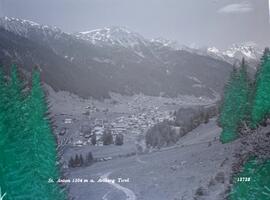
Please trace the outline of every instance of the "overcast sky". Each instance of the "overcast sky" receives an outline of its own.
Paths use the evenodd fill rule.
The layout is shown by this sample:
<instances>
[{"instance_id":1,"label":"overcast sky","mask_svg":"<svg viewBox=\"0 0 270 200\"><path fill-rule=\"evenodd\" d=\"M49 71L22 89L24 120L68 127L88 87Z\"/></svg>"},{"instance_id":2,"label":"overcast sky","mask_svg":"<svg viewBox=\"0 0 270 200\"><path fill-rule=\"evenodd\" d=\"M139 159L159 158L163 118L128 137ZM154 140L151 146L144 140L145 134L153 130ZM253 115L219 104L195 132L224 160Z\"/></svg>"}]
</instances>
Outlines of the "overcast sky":
<instances>
[{"instance_id":1,"label":"overcast sky","mask_svg":"<svg viewBox=\"0 0 270 200\"><path fill-rule=\"evenodd\" d=\"M269 44L270 39L269 11L268 0L0 0L0 16L7 16L21 18L31 20L43 24L55 25L68 32L74 32L90 30L107 26L124 26L143 35L148 38L162 37L177 41L182 44L205 46L216 46L220 48L224 48L234 43L239 43L253 41L263 46Z\"/></svg>"}]
</instances>

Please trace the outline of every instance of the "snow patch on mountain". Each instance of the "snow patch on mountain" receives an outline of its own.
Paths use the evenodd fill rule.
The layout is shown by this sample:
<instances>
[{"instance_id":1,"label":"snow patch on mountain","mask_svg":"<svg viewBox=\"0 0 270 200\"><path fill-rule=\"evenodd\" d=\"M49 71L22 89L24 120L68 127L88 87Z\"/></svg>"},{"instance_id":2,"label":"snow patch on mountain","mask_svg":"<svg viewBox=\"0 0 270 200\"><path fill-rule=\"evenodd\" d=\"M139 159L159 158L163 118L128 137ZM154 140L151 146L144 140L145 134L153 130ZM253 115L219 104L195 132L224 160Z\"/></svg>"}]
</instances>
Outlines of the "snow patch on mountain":
<instances>
[{"instance_id":1,"label":"snow patch on mountain","mask_svg":"<svg viewBox=\"0 0 270 200\"><path fill-rule=\"evenodd\" d=\"M223 55L226 55L232 58L234 57L239 58L239 57L243 57L247 59L252 59L256 60L260 58L262 53L258 48L256 45L247 45L243 44L237 45L235 44L227 50L223 52Z\"/></svg>"},{"instance_id":2,"label":"snow patch on mountain","mask_svg":"<svg viewBox=\"0 0 270 200\"><path fill-rule=\"evenodd\" d=\"M101 45L118 45L127 48L133 48L136 46L147 43L146 42L146 41L141 35L131 31L129 29L122 27L106 27L102 29L91 30L93 31L87 31L76 33L76 37L86 40L94 44Z\"/></svg>"},{"instance_id":3,"label":"snow patch on mountain","mask_svg":"<svg viewBox=\"0 0 270 200\"><path fill-rule=\"evenodd\" d=\"M150 42L154 44L160 45L162 47L166 47L171 48L175 50L179 50L181 49L181 45L178 45L180 44L176 41L169 40L161 37L153 39L150 40Z\"/></svg>"},{"instance_id":4,"label":"snow patch on mountain","mask_svg":"<svg viewBox=\"0 0 270 200\"><path fill-rule=\"evenodd\" d=\"M207 49L209 53L219 54L220 52L218 48L214 47L210 47Z\"/></svg>"},{"instance_id":5,"label":"snow patch on mountain","mask_svg":"<svg viewBox=\"0 0 270 200\"><path fill-rule=\"evenodd\" d=\"M48 34L52 35L58 33L58 34L63 32L59 29L59 28L51 26L43 25L41 25L35 22L29 20L21 19L10 17L4 17L0 18L0 27L1 27L8 31L12 32L19 35L23 37L28 37L30 32L33 31L40 30L38 31L43 31L43 35Z\"/></svg>"},{"instance_id":6,"label":"snow patch on mountain","mask_svg":"<svg viewBox=\"0 0 270 200\"><path fill-rule=\"evenodd\" d=\"M170 64L170 61L162 60L160 58L160 53L164 52L177 51L182 50L194 54L205 56L209 56L215 59L221 60L231 64L240 63L241 59L245 58L248 62L252 61L252 67L256 70L257 63L262 55L263 51L259 49L257 45L253 42L242 44L235 44L225 50L221 50L215 47L204 48L200 48L195 43L189 46L181 45L176 41L165 39L160 37L152 40L145 38L141 35L125 27L105 27L105 28L71 34L63 32L58 28L53 26L41 25L35 22L29 20L12 18L13 17L4 17L0 19L0 26L6 30L26 38L32 39L37 37L42 39L41 43L43 42L49 45L56 54L60 54L51 42L55 39L62 38L67 41L75 39L84 42L88 42L93 46L117 50L113 52L128 52L131 56L133 53L133 58L135 62L140 63L145 59L154 59L163 62L165 65ZM70 60L72 62L76 56L72 55L64 54L63 57ZM100 58L94 61L104 63L113 63L109 60ZM165 72L169 75L171 72Z\"/></svg>"},{"instance_id":7,"label":"snow patch on mountain","mask_svg":"<svg viewBox=\"0 0 270 200\"><path fill-rule=\"evenodd\" d=\"M218 59L234 64L240 61L244 58L247 62L253 62L251 63L258 62L263 54L263 50L258 47L254 42L247 42L249 43L239 44L233 44L232 46L225 50L219 50L218 48L214 47L210 47L206 49L205 54L215 58Z\"/></svg>"}]
</instances>

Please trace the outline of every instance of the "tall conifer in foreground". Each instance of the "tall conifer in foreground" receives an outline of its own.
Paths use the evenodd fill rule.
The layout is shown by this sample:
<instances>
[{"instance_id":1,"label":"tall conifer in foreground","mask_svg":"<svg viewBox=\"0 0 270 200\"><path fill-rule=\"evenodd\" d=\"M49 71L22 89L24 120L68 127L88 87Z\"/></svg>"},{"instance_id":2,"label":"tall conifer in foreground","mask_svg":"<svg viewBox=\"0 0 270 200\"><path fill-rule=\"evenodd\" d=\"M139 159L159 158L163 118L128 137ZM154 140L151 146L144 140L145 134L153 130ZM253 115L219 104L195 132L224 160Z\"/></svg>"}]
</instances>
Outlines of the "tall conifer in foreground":
<instances>
[{"instance_id":1,"label":"tall conifer in foreground","mask_svg":"<svg viewBox=\"0 0 270 200\"><path fill-rule=\"evenodd\" d=\"M263 121L270 113L270 51L267 47L267 49L265 49L264 54L261 60L261 65L256 75L256 79L255 88L256 89L252 108L252 126L254 127Z\"/></svg>"},{"instance_id":2,"label":"tall conifer in foreground","mask_svg":"<svg viewBox=\"0 0 270 200\"><path fill-rule=\"evenodd\" d=\"M5 194L6 188L3 177L4 177L4 171L5 161L4 163L5 155L4 148L7 141L7 136L6 132L7 128L5 125L6 115L7 92L6 83L5 84L3 72L1 66L0 71L0 185L1 193Z\"/></svg>"},{"instance_id":3,"label":"tall conifer in foreground","mask_svg":"<svg viewBox=\"0 0 270 200\"><path fill-rule=\"evenodd\" d=\"M2 163L1 170L1 187L3 191L6 195L5 200L15 199L26 198L26 195L21 193L27 181L27 177L25 175L26 170L24 166L24 160L27 155L27 150L23 148L22 140L23 136L24 126L24 115L22 109L22 104L23 100L21 91L22 89L22 85L20 80L18 76L17 67L13 64L10 76L10 80L7 82L5 90L5 95L7 99L5 102L5 107L3 111L5 116L4 119L4 135L6 135L4 143L1 150L2 151L1 162Z\"/></svg>"},{"instance_id":4,"label":"tall conifer in foreground","mask_svg":"<svg viewBox=\"0 0 270 200\"><path fill-rule=\"evenodd\" d=\"M262 158L252 155L252 151L248 153L251 155L248 161L243 165L243 169L236 175L234 183L228 198L229 200L250 199L262 200L266 200L270 199L270 175L269 177L270 169L270 161L268 157L263 158L267 153L267 135L263 135L262 139L258 139L256 147L259 145L258 149L263 148L265 152L261 152L259 151L262 156ZM255 85L251 91L250 99L252 99L250 108L251 112L251 122L252 128L256 128L256 126L265 120L269 116L270 112L270 53L269 49L266 49L263 56L261 60L261 65L256 75ZM260 137L260 130L253 133L255 137L256 141L256 137ZM240 181L243 177L247 177L249 179L248 182ZM258 151L258 150L253 148L253 151ZM265 143L261 146L260 142Z\"/></svg>"},{"instance_id":5,"label":"tall conifer in foreground","mask_svg":"<svg viewBox=\"0 0 270 200\"><path fill-rule=\"evenodd\" d=\"M225 88L224 101L221 110L220 119L219 119L221 126L223 129L220 139L222 143L226 143L235 140L238 136L238 130L242 122L247 119L248 112L249 86L249 82L247 72L247 68L244 60L243 59L240 70L234 69L231 74L230 79L228 83Z\"/></svg>"},{"instance_id":6,"label":"tall conifer in foreground","mask_svg":"<svg viewBox=\"0 0 270 200\"><path fill-rule=\"evenodd\" d=\"M25 96L22 90L22 85L19 79L16 66L13 66L9 81L5 82L0 72L0 148L0 186L3 194L5 194L5 200L64 200L65 196L60 187L57 183L48 183L49 178L56 180L60 177L56 163L57 159L56 152L56 143L50 125L48 118L46 116L48 110L46 105L45 98L40 81L39 73L35 71L33 74L32 87L30 93Z\"/></svg>"},{"instance_id":7,"label":"tall conifer in foreground","mask_svg":"<svg viewBox=\"0 0 270 200\"><path fill-rule=\"evenodd\" d=\"M32 86L30 94L26 100L26 111L28 115L26 123L26 131L28 135L28 139L27 141L31 147L30 151L28 156L31 161L28 166L31 174L34 178L32 185L33 186L32 191L33 196L31 199L36 200L38 195L41 199L56 200L60 200L64 199L64 194L61 189L57 183L48 183L48 179L51 178L55 180L59 179L59 174L58 167L56 164L57 159L56 146L56 141L51 129L49 120L47 115L48 110L47 105L45 100L45 96L40 82L40 76L38 72L34 70L32 77Z\"/></svg>"}]
</instances>

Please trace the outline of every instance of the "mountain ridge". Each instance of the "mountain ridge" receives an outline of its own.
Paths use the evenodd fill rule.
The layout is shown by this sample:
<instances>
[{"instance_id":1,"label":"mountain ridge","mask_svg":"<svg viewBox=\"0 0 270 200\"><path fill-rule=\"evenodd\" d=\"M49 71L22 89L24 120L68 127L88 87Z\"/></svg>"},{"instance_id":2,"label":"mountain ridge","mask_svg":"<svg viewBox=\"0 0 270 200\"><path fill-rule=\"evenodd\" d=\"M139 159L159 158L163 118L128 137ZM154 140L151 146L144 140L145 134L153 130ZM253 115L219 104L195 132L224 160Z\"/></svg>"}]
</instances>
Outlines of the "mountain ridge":
<instances>
[{"instance_id":1,"label":"mountain ridge","mask_svg":"<svg viewBox=\"0 0 270 200\"><path fill-rule=\"evenodd\" d=\"M197 55L184 50L176 50L169 46L161 44L160 42L148 40L139 34L127 31L118 27L114 27L114 29L103 29L104 33L100 30L73 34L69 34L62 31L58 28L52 27L14 18L0 18L0 24L2 35L1 41L7 38L15 45L10 45L7 43L0 45L0 62L8 64L13 60L29 72L29 66L39 65L43 71L44 81L50 85L56 90L66 90L86 98L90 96L97 98L108 98L110 92L112 92L129 95L140 93L147 95L154 96L165 95L173 97L179 95L193 95L198 97L203 96L214 97L215 93L221 91L233 66L222 61L203 55ZM45 54L43 56L34 54L37 49ZM16 42L22 46L20 52L16 48ZM94 42L88 38L89 34L94 37ZM31 43L31 48L26 49L28 42ZM46 63L46 54L51 60ZM59 73L65 74L65 77L60 76ZM66 86L60 82L68 82ZM115 39L120 41L113 43ZM12 36L7 36L12 32ZM111 37L106 36L111 33ZM54 67L47 67L51 65Z\"/></svg>"}]
</instances>

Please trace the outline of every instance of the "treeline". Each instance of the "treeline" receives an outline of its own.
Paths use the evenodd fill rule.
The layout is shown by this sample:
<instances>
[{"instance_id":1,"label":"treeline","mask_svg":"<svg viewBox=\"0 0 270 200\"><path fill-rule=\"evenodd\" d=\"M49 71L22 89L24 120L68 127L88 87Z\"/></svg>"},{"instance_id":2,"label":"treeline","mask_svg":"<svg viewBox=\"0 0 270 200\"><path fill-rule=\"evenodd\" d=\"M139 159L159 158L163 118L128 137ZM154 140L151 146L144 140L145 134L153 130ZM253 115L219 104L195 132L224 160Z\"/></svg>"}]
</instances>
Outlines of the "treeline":
<instances>
[{"instance_id":1,"label":"treeline","mask_svg":"<svg viewBox=\"0 0 270 200\"><path fill-rule=\"evenodd\" d=\"M124 144L124 135L120 133L115 136L115 140L113 137L111 130L105 130L102 136L103 145L109 145L114 144L118 146L120 146Z\"/></svg>"},{"instance_id":2,"label":"treeline","mask_svg":"<svg viewBox=\"0 0 270 200\"><path fill-rule=\"evenodd\" d=\"M220 139L222 143L226 143L234 140L239 137L239 134L243 128L249 127L254 129L261 123L262 123L269 117L270 111L270 52L268 48L266 48L262 57L260 66L256 74L254 82L252 81L247 72L247 65L243 59L240 69L234 68L231 74L230 79L225 88L224 95L224 100L222 105L221 110L219 121L220 126L223 128Z\"/></svg>"},{"instance_id":3,"label":"treeline","mask_svg":"<svg viewBox=\"0 0 270 200\"><path fill-rule=\"evenodd\" d=\"M57 163L56 140L52 132L48 115L48 109L44 94L40 80L40 73L35 69L32 74L32 81L30 89L25 87L26 84L19 78L16 66L12 66L11 73L6 77L1 70L0 75L0 185L2 194L6 194L4 200L61 200L66 199L65 191L56 183L48 183L49 179L57 180L60 176Z\"/></svg>"},{"instance_id":4,"label":"treeline","mask_svg":"<svg viewBox=\"0 0 270 200\"><path fill-rule=\"evenodd\" d=\"M76 154L75 157L71 157L68 164L69 167L72 168L80 167L85 166L89 166L95 162L96 160L93 156L91 152L90 152L84 157L86 158L84 158L81 153L80 155Z\"/></svg>"},{"instance_id":5,"label":"treeline","mask_svg":"<svg viewBox=\"0 0 270 200\"><path fill-rule=\"evenodd\" d=\"M269 125L270 109L270 52L268 48L266 48L262 57L259 69L258 69L253 82L248 75L246 63L243 61L240 69L234 69L232 73L229 81L225 89L224 99L219 120L220 125L223 129L220 139L222 143L228 143L242 136L241 142L244 147L234 156L238 158L242 168L237 171L233 181L233 185L229 194L228 199L232 200L245 199L254 199L263 200L270 199L270 191L269 187L270 183L270 148L269 129L263 130L260 126ZM244 176L246 180L242 181Z\"/></svg>"},{"instance_id":6,"label":"treeline","mask_svg":"<svg viewBox=\"0 0 270 200\"><path fill-rule=\"evenodd\" d=\"M189 132L196 128L203 123L208 123L209 119L217 115L218 113L218 105L211 105L209 106L200 106L185 108L181 108L174 113L175 119L171 121L166 120L155 125L148 130L145 137L146 145L149 147L155 147L159 148L162 147L172 145L178 142L180 138Z\"/></svg>"}]
</instances>

